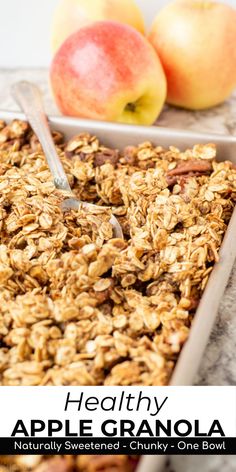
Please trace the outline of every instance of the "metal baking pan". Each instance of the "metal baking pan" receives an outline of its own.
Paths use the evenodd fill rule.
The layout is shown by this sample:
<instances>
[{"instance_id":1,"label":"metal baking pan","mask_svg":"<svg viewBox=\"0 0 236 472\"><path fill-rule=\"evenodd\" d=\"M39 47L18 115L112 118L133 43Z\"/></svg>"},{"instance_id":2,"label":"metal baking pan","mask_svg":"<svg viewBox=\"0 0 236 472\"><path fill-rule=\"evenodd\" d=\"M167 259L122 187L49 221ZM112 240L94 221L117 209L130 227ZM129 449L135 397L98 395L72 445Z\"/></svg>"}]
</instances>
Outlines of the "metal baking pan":
<instances>
[{"instance_id":1,"label":"metal baking pan","mask_svg":"<svg viewBox=\"0 0 236 472\"><path fill-rule=\"evenodd\" d=\"M218 160L230 160L236 165L236 137L231 137L220 135L197 133L166 128L133 126L91 121L60 117L51 117L50 121L51 127L64 133L65 137L69 138L81 132L88 132L97 136L105 145L121 149L128 145L136 145L145 141L150 141L154 144L166 147L173 145L183 150L199 143L215 143L217 147L217 154ZM180 355L170 382L171 386L192 385L197 372L218 311L220 301L227 284L236 254L235 236L236 232L236 208L232 216L220 250L220 260L214 267L196 313L189 337ZM165 462L165 456L142 456L137 472L160 472ZM15 118L24 119L24 114L0 111L0 118L8 122Z\"/></svg>"}]
</instances>

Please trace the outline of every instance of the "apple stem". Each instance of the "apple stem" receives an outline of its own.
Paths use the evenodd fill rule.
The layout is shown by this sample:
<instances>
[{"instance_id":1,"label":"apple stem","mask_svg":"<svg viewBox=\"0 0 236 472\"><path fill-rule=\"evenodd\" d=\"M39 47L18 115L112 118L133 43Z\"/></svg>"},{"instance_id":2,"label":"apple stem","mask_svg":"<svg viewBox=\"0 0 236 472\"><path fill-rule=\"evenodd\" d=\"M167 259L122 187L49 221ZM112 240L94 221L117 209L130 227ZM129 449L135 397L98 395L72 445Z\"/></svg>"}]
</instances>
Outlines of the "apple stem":
<instances>
[{"instance_id":1,"label":"apple stem","mask_svg":"<svg viewBox=\"0 0 236 472\"><path fill-rule=\"evenodd\" d=\"M136 104L134 103L128 103L125 108L126 112L127 111L135 112L136 108Z\"/></svg>"}]
</instances>

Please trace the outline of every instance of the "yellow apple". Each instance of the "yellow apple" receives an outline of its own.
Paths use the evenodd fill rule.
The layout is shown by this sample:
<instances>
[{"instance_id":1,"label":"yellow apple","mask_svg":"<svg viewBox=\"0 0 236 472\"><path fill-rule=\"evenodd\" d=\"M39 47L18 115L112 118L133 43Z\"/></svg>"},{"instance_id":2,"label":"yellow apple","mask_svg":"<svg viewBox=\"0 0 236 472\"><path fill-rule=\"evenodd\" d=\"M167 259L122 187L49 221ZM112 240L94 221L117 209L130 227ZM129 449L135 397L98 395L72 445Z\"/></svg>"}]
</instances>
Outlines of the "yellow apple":
<instances>
[{"instance_id":1,"label":"yellow apple","mask_svg":"<svg viewBox=\"0 0 236 472\"><path fill-rule=\"evenodd\" d=\"M134 0L60 0L53 17L51 37L52 50L55 52L69 35L75 32L82 27L86 26L95 21L110 20L120 21L133 27L143 34L144 34L145 30L144 20L141 12Z\"/></svg>"},{"instance_id":2,"label":"yellow apple","mask_svg":"<svg viewBox=\"0 0 236 472\"><path fill-rule=\"evenodd\" d=\"M158 53L166 74L168 90L167 101L171 104L191 109L202 109L214 106L224 101L231 93L236 85L236 10L228 5L211 0L175 0L160 11L153 24L149 36L149 40Z\"/></svg>"},{"instance_id":3,"label":"yellow apple","mask_svg":"<svg viewBox=\"0 0 236 472\"><path fill-rule=\"evenodd\" d=\"M63 114L68 115L99 120L148 125L153 124L162 109L166 96L166 81L163 69L156 53L146 38L130 26L112 21L95 22L95 23L79 30L68 38L57 52L52 62L50 74L52 87L57 105Z\"/></svg>"}]
</instances>

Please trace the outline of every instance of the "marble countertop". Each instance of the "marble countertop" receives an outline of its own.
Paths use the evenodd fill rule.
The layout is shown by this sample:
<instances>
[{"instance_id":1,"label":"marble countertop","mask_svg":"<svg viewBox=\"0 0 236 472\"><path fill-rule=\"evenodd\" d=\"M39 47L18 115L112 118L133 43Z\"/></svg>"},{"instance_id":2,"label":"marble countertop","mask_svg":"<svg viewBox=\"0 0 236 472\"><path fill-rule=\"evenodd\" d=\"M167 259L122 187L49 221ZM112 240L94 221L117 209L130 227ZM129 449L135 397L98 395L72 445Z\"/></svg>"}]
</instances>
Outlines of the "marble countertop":
<instances>
[{"instance_id":1,"label":"marble countertop","mask_svg":"<svg viewBox=\"0 0 236 472\"><path fill-rule=\"evenodd\" d=\"M197 376L194 382L198 385L236 385L236 267L235 263L226 291L222 299L217 319ZM222 105L211 110L195 113L182 110L177 110L171 107L166 107L158 120L159 126L164 126L187 129L197 131L220 133L231 135L236 135L236 93ZM0 70L0 109L16 111L17 107L10 95L10 86L15 81L25 79L38 83L44 94L46 112L53 115L58 114L50 93L47 70L41 69L18 69L16 70ZM171 456L166 472L205 472L236 472L236 457L232 456Z\"/></svg>"}]
</instances>

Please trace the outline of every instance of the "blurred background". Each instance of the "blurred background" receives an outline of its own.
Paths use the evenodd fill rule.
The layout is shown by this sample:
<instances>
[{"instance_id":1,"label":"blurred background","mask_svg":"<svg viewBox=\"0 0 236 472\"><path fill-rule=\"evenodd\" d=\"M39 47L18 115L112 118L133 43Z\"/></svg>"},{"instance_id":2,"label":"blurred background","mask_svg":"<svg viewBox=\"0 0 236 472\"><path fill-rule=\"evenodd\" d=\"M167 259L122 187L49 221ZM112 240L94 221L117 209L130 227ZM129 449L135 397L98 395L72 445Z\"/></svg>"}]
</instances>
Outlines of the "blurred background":
<instances>
[{"instance_id":1,"label":"blurred background","mask_svg":"<svg viewBox=\"0 0 236 472\"><path fill-rule=\"evenodd\" d=\"M48 65L50 61L50 51L49 47L50 25L53 11L59 0L9 0L5 1L1 0L0 27L0 68L40 67L44 67ZM159 9L169 2L167 0L136 0L144 13L147 25L150 24L151 19ZM224 2L236 7L236 0L221 0Z\"/></svg>"}]
</instances>

